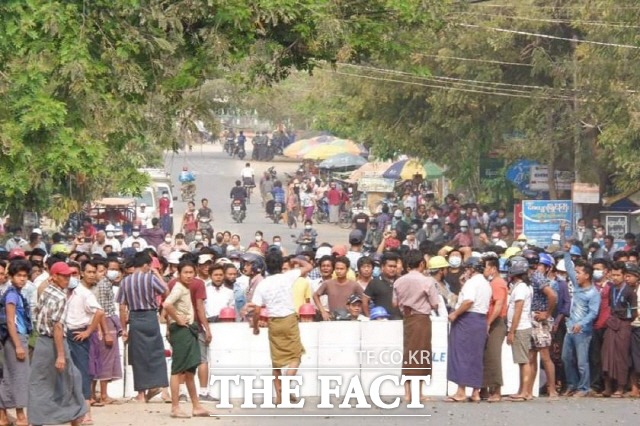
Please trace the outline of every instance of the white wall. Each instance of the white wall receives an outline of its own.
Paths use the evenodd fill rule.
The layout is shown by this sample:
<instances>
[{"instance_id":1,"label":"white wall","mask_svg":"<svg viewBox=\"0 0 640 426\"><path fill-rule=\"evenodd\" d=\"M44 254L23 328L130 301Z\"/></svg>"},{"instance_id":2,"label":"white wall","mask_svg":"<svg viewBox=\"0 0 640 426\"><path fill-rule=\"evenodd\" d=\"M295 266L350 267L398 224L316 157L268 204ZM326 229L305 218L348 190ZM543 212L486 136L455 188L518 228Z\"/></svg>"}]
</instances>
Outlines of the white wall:
<instances>
[{"instance_id":1,"label":"white wall","mask_svg":"<svg viewBox=\"0 0 640 426\"><path fill-rule=\"evenodd\" d=\"M368 322L328 322L300 323L301 339L306 351L298 375L303 376L302 396L319 396L318 375L341 375L345 384L355 375L359 376L365 390L376 377L383 375L401 375L401 359L403 339L402 321L372 321ZM267 329L262 329L259 335L255 336L247 323L210 323L213 339L210 349L210 376L272 375ZM446 319L434 318L432 322L432 380L425 390L427 395L442 396L455 392L456 386L446 380L448 341L448 323ZM510 347L503 343L503 394L517 393L519 382L518 366L513 364ZM123 379L109 384L109 395L130 397L134 395L131 368L127 366L126 387ZM403 388L387 381L382 385L381 393L385 395L404 395ZM242 386L231 385L231 398L243 398ZM219 396L219 382L212 381L212 394ZM371 354L372 360L366 360L365 352ZM533 390L537 396L538 378ZM170 347L165 340L166 348ZM168 364L170 371L170 358Z\"/></svg>"}]
</instances>

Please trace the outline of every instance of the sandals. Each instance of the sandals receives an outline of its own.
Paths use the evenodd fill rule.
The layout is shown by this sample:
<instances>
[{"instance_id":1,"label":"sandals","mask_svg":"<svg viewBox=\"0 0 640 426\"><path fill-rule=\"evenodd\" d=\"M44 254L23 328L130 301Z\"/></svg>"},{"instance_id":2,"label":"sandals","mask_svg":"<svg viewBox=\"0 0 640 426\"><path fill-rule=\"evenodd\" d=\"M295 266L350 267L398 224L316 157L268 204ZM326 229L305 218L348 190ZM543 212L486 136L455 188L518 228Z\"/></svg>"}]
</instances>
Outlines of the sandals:
<instances>
[{"instance_id":1,"label":"sandals","mask_svg":"<svg viewBox=\"0 0 640 426\"><path fill-rule=\"evenodd\" d=\"M145 402L147 402L147 403L153 398L159 394L160 394L162 390L159 388L154 388L156 389L151 389L146 392L145 395Z\"/></svg>"},{"instance_id":2,"label":"sandals","mask_svg":"<svg viewBox=\"0 0 640 426\"><path fill-rule=\"evenodd\" d=\"M467 402L467 398L466 397L462 399L458 399L452 396L448 397L446 397L443 401L443 402L454 403L465 403Z\"/></svg>"}]
</instances>

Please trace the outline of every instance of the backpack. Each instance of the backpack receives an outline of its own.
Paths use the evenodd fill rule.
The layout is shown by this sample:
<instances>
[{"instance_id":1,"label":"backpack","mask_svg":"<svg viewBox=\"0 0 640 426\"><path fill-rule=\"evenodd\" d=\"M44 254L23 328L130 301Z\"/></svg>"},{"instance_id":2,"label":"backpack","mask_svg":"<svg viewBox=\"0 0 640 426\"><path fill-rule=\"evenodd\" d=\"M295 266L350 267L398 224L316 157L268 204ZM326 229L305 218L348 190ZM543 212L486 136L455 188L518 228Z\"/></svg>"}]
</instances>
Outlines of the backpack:
<instances>
[{"instance_id":1,"label":"backpack","mask_svg":"<svg viewBox=\"0 0 640 426\"><path fill-rule=\"evenodd\" d=\"M12 292L18 294L22 301L24 311L25 311L27 327L27 334L31 334L32 328L29 306L28 303L22 294L18 293L16 289L12 286L9 286L7 290L0 298L0 342L3 343L9 338L8 326L7 325L6 298Z\"/></svg>"}]
</instances>

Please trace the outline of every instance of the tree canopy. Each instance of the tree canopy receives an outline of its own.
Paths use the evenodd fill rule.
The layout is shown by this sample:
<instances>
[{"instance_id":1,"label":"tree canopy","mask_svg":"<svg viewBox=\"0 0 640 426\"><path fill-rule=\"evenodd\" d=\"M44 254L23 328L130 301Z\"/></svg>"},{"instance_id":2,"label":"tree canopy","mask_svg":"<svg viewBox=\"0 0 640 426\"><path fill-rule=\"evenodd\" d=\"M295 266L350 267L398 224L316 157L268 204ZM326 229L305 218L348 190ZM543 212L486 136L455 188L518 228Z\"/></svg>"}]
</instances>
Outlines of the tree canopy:
<instances>
[{"instance_id":1,"label":"tree canopy","mask_svg":"<svg viewBox=\"0 0 640 426\"><path fill-rule=\"evenodd\" d=\"M135 168L157 164L164 149L177 147L177 129L191 126L194 118L209 120L208 127L215 131L217 122L207 113L214 99L199 97L202 84L211 79L224 79L252 87L269 85L287 77L293 69L311 71L319 61L330 62L406 55L407 43L391 36L398 30L420 32L421 28L435 25L440 0L255 0L243 2L220 0L8 0L0 2L0 93L4 99L0 107L0 193L0 209L18 216L22 210L45 211L58 220L83 202L106 193L139 191L146 179Z\"/></svg>"}]
</instances>

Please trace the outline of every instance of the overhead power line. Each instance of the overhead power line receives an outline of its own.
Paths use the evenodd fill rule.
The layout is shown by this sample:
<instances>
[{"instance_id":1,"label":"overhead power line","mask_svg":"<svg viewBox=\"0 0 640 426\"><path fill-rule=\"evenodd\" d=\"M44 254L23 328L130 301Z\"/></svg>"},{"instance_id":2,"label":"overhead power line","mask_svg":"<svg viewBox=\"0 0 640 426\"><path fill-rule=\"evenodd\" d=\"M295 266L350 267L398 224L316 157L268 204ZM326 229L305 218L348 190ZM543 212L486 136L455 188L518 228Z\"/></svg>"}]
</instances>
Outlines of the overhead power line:
<instances>
[{"instance_id":1,"label":"overhead power line","mask_svg":"<svg viewBox=\"0 0 640 426\"><path fill-rule=\"evenodd\" d=\"M613 47L636 49L640 49L640 46L636 46L624 44L612 43L580 39L575 39L564 37L555 36L547 34L535 33L523 31L500 28L469 24L456 24L456 25L469 28L475 28L500 32L510 33L537 37L558 40L562 40L579 43Z\"/></svg>"},{"instance_id":2,"label":"overhead power line","mask_svg":"<svg viewBox=\"0 0 640 426\"><path fill-rule=\"evenodd\" d=\"M474 16L483 17L491 17L534 22L541 22L561 24L582 25L599 26L603 27L622 28L633 28L638 29L640 26L619 22L594 21L575 19L538 18L534 18L514 15L496 14L469 12L452 12L449 14L458 15Z\"/></svg>"},{"instance_id":3,"label":"overhead power line","mask_svg":"<svg viewBox=\"0 0 640 426\"><path fill-rule=\"evenodd\" d=\"M398 83L443 90L449 90L473 93L518 98L530 99L553 100L567 101L567 97L541 96L535 93L527 94L510 93L498 91L491 91L468 88L433 84L428 84L412 81L400 80L359 74L349 73L341 71L335 71L336 74L341 75L358 78L378 81ZM578 101L582 101L579 98Z\"/></svg>"},{"instance_id":4,"label":"overhead power line","mask_svg":"<svg viewBox=\"0 0 640 426\"><path fill-rule=\"evenodd\" d=\"M524 63L508 62L503 61L486 59L470 58L458 57L454 56L440 55L420 54L418 55L424 57L439 58L457 60L466 61L479 62L497 64L502 65L506 65L527 67L531 67L534 65Z\"/></svg>"}]
</instances>

